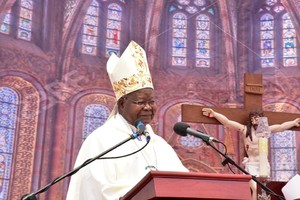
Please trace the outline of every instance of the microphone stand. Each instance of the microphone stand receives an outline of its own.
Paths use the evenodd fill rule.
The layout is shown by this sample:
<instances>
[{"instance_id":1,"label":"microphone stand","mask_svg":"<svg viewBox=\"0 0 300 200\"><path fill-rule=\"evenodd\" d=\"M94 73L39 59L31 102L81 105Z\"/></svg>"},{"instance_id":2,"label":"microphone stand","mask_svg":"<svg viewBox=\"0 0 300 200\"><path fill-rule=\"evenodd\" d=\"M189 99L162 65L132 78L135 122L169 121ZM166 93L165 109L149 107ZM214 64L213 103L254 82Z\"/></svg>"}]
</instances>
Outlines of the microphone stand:
<instances>
[{"instance_id":1,"label":"microphone stand","mask_svg":"<svg viewBox=\"0 0 300 200\"><path fill-rule=\"evenodd\" d=\"M258 184L266 191L270 194L271 194L277 197L277 199L282 200L284 200L284 198L278 195L266 186L261 182L254 176L250 174L244 169L240 166L238 164L225 154L221 152L221 151L211 144L209 139L202 139L207 145L211 146L211 147L225 158L222 164L225 165L228 163L232 164L245 174L250 175L252 176L252 180L253 180Z\"/></svg>"},{"instance_id":2,"label":"microphone stand","mask_svg":"<svg viewBox=\"0 0 300 200\"><path fill-rule=\"evenodd\" d=\"M82 164L71 171L62 176L58 177L55 179L53 181L37 191L32 193L23 195L21 198L21 200L37 200L37 199L36 195L38 194L46 191L53 185L67 177L74 175L76 173L82 168L94 161L100 158L104 155L115 149L120 146L132 139L134 139L143 134L141 133L133 133L130 137L124 140L112 147L100 154L92 158L87 160Z\"/></svg>"}]
</instances>

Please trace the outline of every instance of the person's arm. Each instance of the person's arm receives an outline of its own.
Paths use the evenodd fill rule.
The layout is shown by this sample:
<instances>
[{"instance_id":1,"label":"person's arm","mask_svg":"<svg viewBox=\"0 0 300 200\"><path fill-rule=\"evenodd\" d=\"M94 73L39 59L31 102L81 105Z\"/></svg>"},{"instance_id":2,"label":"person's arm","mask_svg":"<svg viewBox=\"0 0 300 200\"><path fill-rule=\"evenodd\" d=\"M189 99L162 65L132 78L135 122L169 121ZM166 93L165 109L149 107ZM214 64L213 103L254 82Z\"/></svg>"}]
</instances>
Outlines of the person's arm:
<instances>
[{"instance_id":1,"label":"person's arm","mask_svg":"<svg viewBox=\"0 0 300 200\"><path fill-rule=\"evenodd\" d=\"M281 124L279 124L271 125L270 128L271 132L279 132L290 129L291 128L295 126L298 127L300 126L300 118L296 118L296 119L292 121L288 121Z\"/></svg>"},{"instance_id":2,"label":"person's arm","mask_svg":"<svg viewBox=\"0 0 300 200\"><path fill-rule=\"evenodd\" d=\"M229 128L234 129L239 131L243 131L245 129L245 125L243 125L235 121L230 120L225 116L219 113L214 111L213 109L209 108L203 108L202 111L204 116L209 116L207 117L215 118L222 124L226 127Z\"/></svg>"}]
</instances>

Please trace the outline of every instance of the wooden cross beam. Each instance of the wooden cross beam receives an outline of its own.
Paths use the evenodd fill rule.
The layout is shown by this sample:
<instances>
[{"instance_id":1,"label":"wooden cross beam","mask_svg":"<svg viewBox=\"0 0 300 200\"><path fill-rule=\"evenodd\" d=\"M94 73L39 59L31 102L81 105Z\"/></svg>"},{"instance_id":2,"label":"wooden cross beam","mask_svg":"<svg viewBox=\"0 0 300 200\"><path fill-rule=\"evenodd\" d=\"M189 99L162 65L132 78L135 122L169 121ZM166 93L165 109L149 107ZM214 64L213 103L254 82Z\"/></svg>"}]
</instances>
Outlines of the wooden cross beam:
<instances>
[{"instance_id":1,"label":"wooden cross beam","mask_svg":"<svg viewBox=\"0 0 300 200\"><path fill-rule=\"evenodd\" d=\"M250 111L258 109L262 109L262 101L263 89L262 74L244 74L244 109L232 108L225 108L211 107L217 112L221 113L227 117L231 120L238 122L242 124L246 124ZM186 104L182 104L182 121L187 122L199 123L210 124L222 124L214 118L212 118L202 115L202 108L206 108L210 106L205 106ZM300 118L300 114L287 113L279 112L275 112L263 111L265 116L268 118L268 124L271 125L276 124L280 124L284 122L293 120L297 118ZM300 131L300 127L292 127L290 130Z\"/></svg>"}]
</instances>

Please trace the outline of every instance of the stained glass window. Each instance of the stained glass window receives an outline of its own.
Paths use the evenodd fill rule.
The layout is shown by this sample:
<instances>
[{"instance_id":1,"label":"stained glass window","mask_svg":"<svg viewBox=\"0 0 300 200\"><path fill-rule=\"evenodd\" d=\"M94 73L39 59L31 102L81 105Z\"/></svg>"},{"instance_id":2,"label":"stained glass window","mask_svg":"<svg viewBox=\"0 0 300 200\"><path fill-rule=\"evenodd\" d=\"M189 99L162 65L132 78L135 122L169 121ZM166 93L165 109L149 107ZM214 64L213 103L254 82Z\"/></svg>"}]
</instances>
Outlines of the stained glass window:
<instances>
[{"instance_id":1,"label":"stained glass window","mask_svg":"<svg viewBox=\"0 0 300 200\"><path fill-rule=\"evenodd\" d=\"M283 65L286 66L297 66L297 45L296 34L293 23L292 22L288 13L287 13L282 16L282 29L283 53Z\"/></svg>"},{"instance_id":2,"label":"stained glass window","mask_svg":"<svg viewBox=\"0 0 300 200\"><path fill-rule=\"evenodd\" d=\"M200 139L196 137L189 135L185 136L187 137L179 137L179 143L186 148L197 148L202 145L203 145L203 141Z\"/></svg>"},{"instance_id":3,"label":"stained glass window","mask_svg":"<svg viewBox=\"0 0 300 200\"><path fill-rule=\"evenodd\" d=\"M33 1L31 0L21 0L20 5L19 17L18 28L18 38L25 40L30 41L32 36L32 23L33 5Z\"/></svg>"},{"instance_id":4,"label":"stained glass window","mask_svg":"<svg viewBox=\"0 0 300 200\"><path fill-rule=\"evenodd\" d=\"M0 23L0 32L5 34L9 34L11 30L10 31L11 17L11 11L9 11L4 17L4 19L2 23Z\"/></svg>"},{"instance_id":5,"label":"stained glass window","mask_svg":"<svg viewBox=\"0 0 300 200\"><path fill-rule=\"evenodd\" d=\"M261 62L261 66L264 67L273 67L274 65L274 19L272 15L268 14L265 14L261 17L260 22L260 40Z\"/></svg>"},{"instance_id":6,"label":"stained glass window","mask_svg":"<svg viewBox=\"0 0 300 200\"><path fill-rule=\"evenodd\" d=\"M191 0L177 0L179 4L186 5L188 5L189 4Z\"/></svg>"},{"instance_id":7,"label":"stained glass window","mask_svg":"<svg viewBox=\"0 0 300 200\"><path fill-rule=\"evenodd\" d=\"M186 61L187 53L187 16L182 13L176 13L173 17L173 23L172 42L172 63L173 65L182 66L186 66L187 64L187 59Z\"/></svg>"},{"instance_id":8,"label":"stained glass window","mask_svg":"<svg viewBox=\"0 0 300 200\"><path fill-rule=\"evenodd\" d=\"M262 68L273 67L293 67L298 66L298 57L299 53L297 49L297 41L295 28L289 15L286 11L284 7L279 0L266 0L266 4L261 7L259 13L262 13L260 17L260 63Z\"/></svg>"},{"instance_id":9,"label":"stained glass window","mask_svg":"<svg viewBox=\"0 0 300 200\"><path fill-rule=\"evenodd\" d=\"M110 3L105 0L93 0L88 10L84 20L82 42L82 48L81 52L85 54L93 55L97 55L102 52L102 48L103 49L105 57L109 57L113 53L120 56L121 41L121 37L123 18L123 4L125 4L125 0L119 0L119 3ZM106 41L104 42L106 43L100 44L100 38ZM103 33L100 29L100 27L106 27ZM107 24L103 25L103 22ZM103 7L104 9L100 8ZM101 50L101 52L98 51Z\"/></svg>"},{"instance_id":10,"label":"stained glass window","mask_svg":"<svg viewBox=\"0 0 300 200\"><path fill-rule=\"evenodd\" d=\"M171 64L173 66L182 66L190 68L196 67L199 68L209 68L211 65L211 36L212 38L211 21L215 14L214 9L207 0L177 0L169 4L168 10L170 14L171 12L170 18L172 26L172 32L168 30L171 34L170 35L172 41L170 41L171 45L172 52L171 53L172 57Z\"/></svg>"},{"instance_id":11,"label":"stained glass window","mask_svg":"<svg viewBox=\"0 0 300 200\"><path fill-rule=\"evenodd\" d=\"M210 21L208 16L203 14L200 14L196 19L196 67L209 67L210 65L210 51L209 47L210 43Z\"/></svg>"},{"instance_id":12,"label":"stained glass window","mask_svg":"<svg viewBox=\"0 0 300 200\"><path fill-rule=\"evenodd\" d=\"M206 4L206 0L194 0L194 4L197 6L204 6Z\"/></svg>"},{"instance_id":13,"label":"stained glass window","mask_svg":"<svg viewBox=\"0 0 300 200\"><path fill-rule=\"evenodd\" d=\"M18 5L17 9L15 9L8 11L4 17L2 22L0 24L0 32L6 34L11 34L16 35L16 37L23 40L30 41L32 40L32 32L33 12L33 0L21 0L16 2L17 6ZM12 19L12 16L18 16L17 20L15 20L15 23Z\"/></svg>"},{"instance_id":14,"label":"stained glass window","mask_svg":"<svg viewBox=\"0 0 300 200\"><path fill-rule=\"evenodd\" d=\"M117 54L115 55L120 55L120 38L121 28L122 12L122 8L118 5L114 3L108 6L107 28L106 48L106 56L108 57L113 53Z\"/></svg>"},{"instance_id":15,"label":"stained glass window","mask_svg":"<svg viewBox=\"0 0 300 200\"><path fill-rule=\"evenodd\" d=\"M266 4L270 6L272 6L278 1L276 0L266 0Z\"/></svg>"},{"instance_id":16,"label":"stained glass window","mask_svg":"<svg viewBox=\"0 0 300 200\"><path fill-rule=\"evenodd\" d=\"M296 147L295 132L290 130L286 130L288 131L281 132L274 134L272 134L271 139L270 145L271 149L272 163L271 169L272 173L272 179L275 181L287 181L295 175L297 174L297 168Z\"/></svg>"},{"instance_id":17,"label":"stained glass window","mask_svg":"<svg viewBox=\"0 0 300 200\"><path fill-rule=\"evenodd\" d=\"M87 54L96 55L97 53L97 42L98 38L99 14L99 4L97 1L93 0L87 11L87 12L84 18L83 30L82 43L82 53Z\"/></svg>"},{"instance_id":18,"label":"stained glass window","mask_svg":"<svg viewBox=\"0 0 300 200\"><path fill-rule=\"evenodd\" d=\"M4 87L0 87L0 199L7 199L8 195L8 190L9 186L10 176L12 172L13 151L16 128L17 113L18 107L18 97L16 93L12 89Z\"/></svg>"},{"instance_id":19,"label":"stained glass window","mask_svg":"<svg viewBox=\"0 0 300 200\"><path fill-rule=\"evenodd\" d=\"M89 104L85 109L84 119L83 136L83 140L92 132L97 128L103 125L110 113L110 110L106 107L100 104Z\"/></svg>"}]
</instances>

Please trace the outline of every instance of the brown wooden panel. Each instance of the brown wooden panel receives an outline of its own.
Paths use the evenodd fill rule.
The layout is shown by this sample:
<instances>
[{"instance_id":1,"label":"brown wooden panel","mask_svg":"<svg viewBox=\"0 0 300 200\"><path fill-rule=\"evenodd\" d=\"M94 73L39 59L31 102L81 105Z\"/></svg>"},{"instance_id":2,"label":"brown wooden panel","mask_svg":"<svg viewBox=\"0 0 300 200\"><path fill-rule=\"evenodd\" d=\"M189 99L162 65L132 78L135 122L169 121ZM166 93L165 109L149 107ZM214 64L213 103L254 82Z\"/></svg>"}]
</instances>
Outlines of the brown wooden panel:
<instances>
[{"instance_id":1,"label":"brown wooden panel","mask_svg":"<svg viewBox=\"0 0 300 200\"><path fill-rule=\"evenodd\" d=\"M180 199L184 200L191 199L219 199L246 200L251 199L251 193L249 183L251 176L247 175L224 174L206 173L184 172L169 172L151 171L130 191L121 200L142 200L151 199L155 200L162 199Z\"/></svg>"},{"instance_id":2,"label":"brown wooden panel","mask_svg":"<svg viewBox=\"0 0 300 200\"><path fill-rule=\"evenodd\" d=\"M207 106L194 105L186 104L182 104L182 121L185 122L201 123L210 124L222 124L214 118L207 117L202 114L202 109L205 108L210 108ZM215 111L223 114L229 118L230 119L236 121L240 123L245 124L248 117L248 113L245 109L226 108L210 107Z\"/></svg>"}]
</instances>

